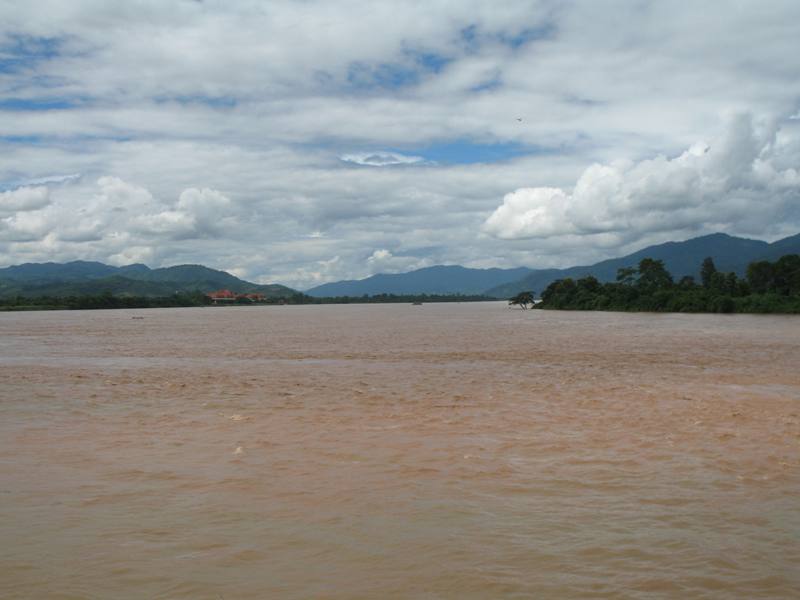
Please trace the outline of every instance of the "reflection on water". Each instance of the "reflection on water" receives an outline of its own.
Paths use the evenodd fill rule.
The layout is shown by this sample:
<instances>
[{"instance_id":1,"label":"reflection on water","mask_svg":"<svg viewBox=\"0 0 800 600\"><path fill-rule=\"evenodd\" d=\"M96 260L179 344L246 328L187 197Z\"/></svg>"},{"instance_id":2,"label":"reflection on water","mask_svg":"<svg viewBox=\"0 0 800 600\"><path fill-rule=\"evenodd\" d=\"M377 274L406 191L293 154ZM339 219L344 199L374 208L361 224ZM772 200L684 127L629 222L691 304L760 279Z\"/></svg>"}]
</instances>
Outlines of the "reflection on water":
<instances>
[{"instance_id":1,"label":"reflection on water","mask_svg":"<svg viewBox=\"0 0 800 600\"><path fill-rule=\"evenodd\" d=\"M483 304L262 307L0 314L0 598L330 598L790 598L800 594L800 317L578 313L510 310L500 303Z\"/></svg>"}]
</instances>

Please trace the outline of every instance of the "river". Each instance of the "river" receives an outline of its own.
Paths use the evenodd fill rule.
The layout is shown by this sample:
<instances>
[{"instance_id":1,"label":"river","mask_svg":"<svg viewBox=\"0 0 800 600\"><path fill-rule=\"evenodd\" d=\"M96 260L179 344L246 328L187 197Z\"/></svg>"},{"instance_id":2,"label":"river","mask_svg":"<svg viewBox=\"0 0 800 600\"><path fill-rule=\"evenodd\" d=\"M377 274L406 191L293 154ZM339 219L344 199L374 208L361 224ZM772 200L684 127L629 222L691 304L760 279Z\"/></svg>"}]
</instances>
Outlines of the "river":
<instances>
[{"instance_id":1,"label":"river","mask_svg":"<svg viewBox=\"0 0 800 600\"><path fill-rule=\"evenodd\" d=\"M458 304L228 307L0 314L0 597L7 599L237 599L748 598L800 598L800 316L620 314L509 309L502 303Z\"/></svg>"}]
</instances>

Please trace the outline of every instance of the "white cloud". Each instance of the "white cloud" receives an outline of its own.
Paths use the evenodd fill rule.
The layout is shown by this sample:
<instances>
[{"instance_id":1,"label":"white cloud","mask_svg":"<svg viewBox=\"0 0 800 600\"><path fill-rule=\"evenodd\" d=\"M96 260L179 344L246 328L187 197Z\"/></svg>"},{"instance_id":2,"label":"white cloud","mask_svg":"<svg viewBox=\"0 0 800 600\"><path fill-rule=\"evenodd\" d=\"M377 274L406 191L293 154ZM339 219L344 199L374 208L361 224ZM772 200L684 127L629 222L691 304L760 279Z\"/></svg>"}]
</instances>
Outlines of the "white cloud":
<instances>
[{"instance_id":1,"label":"white cloud","mask_svg":"<svg viewBox=\"0 0 800 600\"><path fill-rule=\"evenodd\" d=\"M214 189L187 188L181 192L177 202L173 205L158 200L145 188L128 183L117 177L104 176L98 179L97 184L101 189L100 193L95 195L92 210L94 214L109 215L118 214L116 218L107 219L106 225L153 238L192 239L218 236L232 220L230 199Z\"/></svg>"},{"instance_id":2,"label":"white cloud","mask_svg":"<svg viewBox=\"0 0 800 600\"><path fill-rule=\"evenodd\" d=\"M367 259L366 263L370 274L383 273L395 273L418 269L426 266L430 266L430 262L423 257L395 255L390 251L384 248L375 250Z\"/></svg>"},{"instance_id":3,"label":"white cloud","mask_svg":"<svg viewBox=\"0 0 800 600\"><path fill-rule=\"evenodd\" d=\"M135 223L140 226L142 231L156 235L167 235L179 239L188 239L210 237L217 237L222 234L226 226L235 225L235 220L230 213L231 207L231 200L216 190L206 189L188 188L181 193L175 208L151 214L143 214L136 218Z\"/></svg>"},{"instance_id":4,"label":"white cloud","mask_svg":"<svg viewBox=\"0 0 800 600\"><path fill-rule=\"evenodd\" d=\"M379 263L387 260L388 259L392 258L392 253L385 249L380 249L374 251L367 260L368 263Z\"/></svg>"},{"instance_id":5,"label":"white cloud","mask_svg":"<svg viewBox=\"0 0 800 600\"><path fill-rule=\"evenodd\" d=\"M78 180L82 175L78 173L72 173L74 174L60 175L47 175L26 180L20 184L26 186L39 186L49 184L55 184L72 182Z\"/></svg>"},{"instance_id":6,"label":"white cloud","mask_svg":"<svg viewBox=\"0 0 800 600\"><path fill-rule=\"evenodd\" d=\"M113 265L117 266L121 266L133 264L152 264L156 258L156 254L154 248L145 246L127 246L118 253L109 256L108 262Z\"/></svg>"},{"instance_id":7,"label":"white cloud","mask_svg":"<svg viewBox=\"0 0 800 600\"><path fill-rule=\"evenodd\" d=\"M35 241L44 239L48 230L48 224L46 220L40 213L31 211L27 212L19 212L12 216L0 219L0 241L23 242Z\"/></svg>"},{"instance_id":8,"label":"white cloud","mask_svg":"<svg viewBox=\"0 0 800 600\"><path fill-rule=\"evenodd\" d=\"M180 193L176 201L162 200L143 187L129 183L117 177L103 176L93 186L77 185L51 190L47 188L25 188L3 193L2 198L7 216L0 209L0 252L3 242L11 244L7 249L25 256L27 260L65 260L87 258L118 264L157 259L174 253L178 246L188 244L193 240L213 240L229 233L228 228L236 229L239 225L235 208L228 197L216 190L207 188L187 188Z\"/></svg>"},{"instance_id":9,"label":"white cloud","mask_svg":"<svg viewBox=\"0 0 800 600\"><path fill-rule=\"evenodd\" d=\"M96 182L101 191L94 196L94 202L98 208L103 208L134 213L145 210L151 210L156 205L156 201L152 194L145 188L131 184L118 177L110 176L102 176Z\"/></svg>"},{"instance_id":10,"label":"white cloud","mask_svg":"<svg viewBox=\"0 0 800 600\"><path fill-rule=\"evenodd\" d=\"M602 259L642 244L719 230L773 239L800 229L796 198L800 135L800 61L797 57L798 2L680 4L668 1L583 3L450 1L374 2L272 1L107 3L96 0L44 0L34 3L0 3L0 51L18 66L0 71L0 180L42 189L23 201L14 189L15 208L0 212L0 264L77 258L158 265L195 262L237 270L258 281L280 281L300 287L332 279L360 277L420 261L487 266L558 266ZM531 150L525 157L466 165L422 160L423 148L465 148L471 144ZM716 136L727 113L752 113L754 125L735 130L724 143ZM688 149L699 139L711 141L709 153ZM392 253L383 262L368 259L376 248Z\"/></svg>"},{"instance_id":11,"label":"white cloud","mask_svg":"<svg viewBox=\"0 0 800 600\"><path fill-rule=\"evenodd\" d=\"M392 152L385 152L380 151L372 153L346 154L339 157L342 161L354 163L359 165L380 167L394 165L405 165L419 163L424 161L423 157L415 156L410 156Z\"/></svg>"},{"instance_id":12,"label":"white cloud","mask_svg":"<svg viewBox=\"0 0 800 600\"><path fill-rule=\"evenodd\" d=\"M776 146L778 131L767 124L759 127L749 115L741 115L731 120L724 134L709 145L699 142L673 159L661 156L636 162L619 161L604 165L594 164L585 170L570 193L558 188L522 188L506 195L503 202L484 223L483 231L500 239L531 239L573 235L620 234L623 239L637 239L654 232L709 228L739 231L768 232L787 218L797 226L800 197L800 178L795 168L778 166L787 159ZM789 146L790 160L796 160L800 155Z\"/></svg>"},{"instance_id":13,"label":"white cloud","mask_svg":"<svg viewBox=\"0 0 800 600\"><path fill-rule=\"evenodd\" d=\"M40 209L46 206L50 203L50 197L48 188L40 186L38 187L23 187L13 190L4 192L0 192L0 214L6 213L7 214L19 211L28 211Z\"/></svg>"},{"instance_id":14,"label":"white cloud","mask_svg":"<svg viewBox=\"0 0 800 600\"><path fill-rule=\"evenodd\" d=\"M502 205L496 209L486 222L484 229L487 233L503 239L512 239L538 237L550 237L556 235L563 235L574 232L575 228L566 218L566 210L570 199L563 189L544 187L542 188L522 188L506 195Z\"/></svg>"}]
</instances>

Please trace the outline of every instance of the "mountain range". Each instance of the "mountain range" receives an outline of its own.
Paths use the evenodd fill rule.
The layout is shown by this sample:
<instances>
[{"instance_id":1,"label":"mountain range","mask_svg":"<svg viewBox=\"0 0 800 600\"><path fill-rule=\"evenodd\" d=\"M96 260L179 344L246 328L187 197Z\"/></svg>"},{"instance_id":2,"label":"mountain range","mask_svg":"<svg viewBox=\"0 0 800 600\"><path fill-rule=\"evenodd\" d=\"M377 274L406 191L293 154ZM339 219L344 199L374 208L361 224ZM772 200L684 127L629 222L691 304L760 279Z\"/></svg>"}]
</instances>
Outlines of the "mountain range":
<instances>
[{"instance_id":1,"label":"mountain range","mask_svg":"<svg viewBox=\"0 0 800 600\"><path fill-rule=\"evenodd\" d=\"M0 269L0 297L20 296L70 296L99 294L108 291L115 295L145 296L150 297L169 296L177 292L211 291L223 288L239 293L260 293L273 298L288 297L298 292L285 286L276 284L260 285L242 280L226 272L212 269L201 265L183 265L154 269L141 264L116 267L97 262L75 261L67 263L28 263Z\"/></svg>"},{"instance_id":2,"label":"mountain range","mask_svg":"<svg viewBox=\"0 0 800 600\"><path fill-rule=\"evenodd\" d=\"M474 269L453 265L451 266L435 266L398 274L378 274L362 280L349 280L323 284L306 291L308 295L315 297L359 296L383 293L392 294L482 294L489 288L520 280L532 271L525 267L509 269Z\"/></svg>"},{"instance_id":3,"label":"mountain range","mask_svg":"<svg viewBox=\"0 0 800 600\"><path fill-rule=\"evenodd\" d=\"M373 295L383 293L406 294L451 294L455 293L480 294L497 298L508 298L522 291L533 290L541 293L552 281L568 277L577 278L592 275L602 282L614 281L619 268L636 266L641 259L646 257L663 260L667 269L677 280L686 275L699 278L700 265L705 257L712 257L718 270L725 272L732 271L743 277L749 263L758 260L774 260L786 254L800 254L800 233L771 243L717 233L682 241L650 246L623 257L602 261L592 265L576 266L563 269L473 269L457 266L435 266L400 274L380 274L360 280L329 283L309 289L306 294L317 297Z\"/></svg>"},{"instance_id":4,"label":"mountain range","mask_svg":"<svg viewBox=\"0 0 800 600\"><path fill-rule=\"evenodd\" d=\"M460 266L435 266L397 274L379 274L363 279L326 283L305 292L312 297L358 296L384 294L448 294L483 295L496 298L508 298L522 291L533 290L540 293L554 280L568 277L577 278L593 275L602 282L614 281L619 268L636 266L642 258L660 259L676 280L687 274L699 279L699 269L704 258L712 256L718 270L743 276L749 263L758 260L776 260L785 254L800 254L800 233L771 243L717 233L682 241L650 246L626 256L602 261L592 265L575 266L563 269L534 269L523 267L508 269L473 269ZM239 293L259 292L270 298L289 297L299 292L279 284L260 285L240 279L228 273L199 265L183 265L153 269L141 264L116 267L97 262L75 261L67 263L28 263L0 269L0 297L23 296L67 296L90 295L108 292L117 295L148 296L168 296L178 292L206 292L223 288Z\"/></svg>"}]
</instances>

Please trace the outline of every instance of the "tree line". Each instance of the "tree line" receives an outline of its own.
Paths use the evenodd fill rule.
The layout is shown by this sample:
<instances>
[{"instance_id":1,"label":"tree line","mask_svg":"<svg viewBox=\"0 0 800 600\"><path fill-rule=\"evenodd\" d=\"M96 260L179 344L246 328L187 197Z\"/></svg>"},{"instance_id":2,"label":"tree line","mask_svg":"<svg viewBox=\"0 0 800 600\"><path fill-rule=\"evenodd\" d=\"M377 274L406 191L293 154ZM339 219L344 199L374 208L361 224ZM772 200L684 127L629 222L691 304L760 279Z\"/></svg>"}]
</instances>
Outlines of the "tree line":
<instances>
[{"instance_id":1,"label":"tree line","mask_svg":"<svg viewBox=\"0 0 800 600\"><path fill-rule=\"evenodd\" d=\"M202 306L210 304L211 300L201 292L193 292L177 293L169 296L153 297L122 295L114 295L109 290L98 294L59 296L44 296L28 297L19 295L0 299L0 310L10 311L33 310L78 310L101 309L136 308L181 307Z\"/></svg>"},{"instance_id":2,"label":"tree line","mask_svg":"<svg viewBox=\"0 0 800 600\"><path fill-rule=\"evenodd\" d=\"M660 260L643 258L636 267L619 268L615 282L601 283L593 275L575 280L569 278L553 281L541 295L541 302L534 307L545 309L670 312L765 313L800 313L800 254L784 255L775 262L757 261L749 264L744 278L738 277L734 272L718 272L711 257L704 259L700 269L700 282L696 282L693 276L685 276L676 282ZM525 305L534 297L531 291L528 296L517 295L509 303Z\"/></svg>"},{"instance_id":3,"label":"tree line","mask_svg":"<svg viewBox=\"0 0 800 600\"><path fill-rule=\"evenodd\" d=\"M302 304L350 304L373 303L425 303L460 302L496 301L497 298L476 294L391 294L384 293L380 294L356 296L314 297L303 295Z\"/></svg>"},{"instance_id":4,"label":"tree line","mask_svg":"<svg viewBox=\"0 0 800 600\"><path fill-rule=\"evenodd\" d=\"M109 290L98 294L62 296L39 296L35 297L15 296L0 298L0 311L45 310L73 310L139 308L208 306L213 301L204 293L200 291L177 293L169 296L157 297L122 295L114 295ZM491 301L497 299L479 295L411 294L382 294L347 297L314 297L298 292L284 297L270 297L257 302L244 298L238 299L230 304L289 304L293 305L310 304L352 304L375 303L418 303Z\"/></svg>"}]
</instances>

